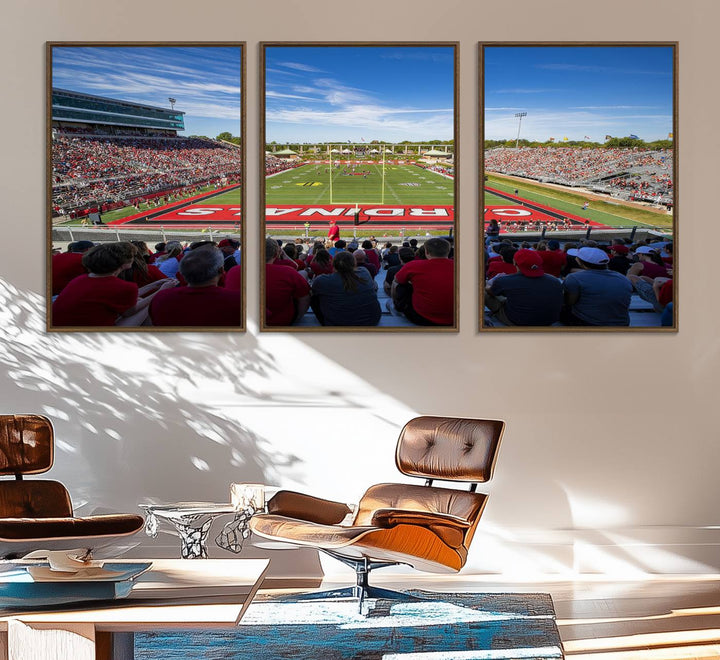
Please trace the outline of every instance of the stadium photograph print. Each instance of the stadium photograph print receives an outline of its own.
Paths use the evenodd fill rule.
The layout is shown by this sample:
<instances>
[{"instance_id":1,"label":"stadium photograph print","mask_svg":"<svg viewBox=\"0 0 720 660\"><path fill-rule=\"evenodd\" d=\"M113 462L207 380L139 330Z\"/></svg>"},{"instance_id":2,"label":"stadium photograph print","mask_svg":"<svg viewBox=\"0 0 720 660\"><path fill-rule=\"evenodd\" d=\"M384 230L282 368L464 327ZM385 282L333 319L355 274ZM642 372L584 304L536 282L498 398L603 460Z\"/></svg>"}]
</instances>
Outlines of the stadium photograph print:
<instances>
[{"instance_id":1,"label":"stadium photograph print","mask_svg":"<svg viewBox=\"0 0 720 660\"><path fill-rule=\"evenodd\" d=\"M111 330L116 331L244 331L244 93L244 45L240 43L51 43L47 44L47 329L53 331Z\"/></svg>"},{"instance_id":2,"label":"stadium photograph print","mask_svg":"<svg viewBox=\"0 0 720 660\"><path fill-rule=\"evenodd\" d=\"M496 331L548 330L555 331L677 331L677 43L547 44L485 43L480 47L481 95L481 148L482 234L480 273L480 328Z\"/></svg>"},{"instance_id":3,"label":"stadium photograph print","mask_svg":"<svg viewBox=\"0 0 720 660\"><path fill-rule=\"evenodd\" d=\"M261 329L265 331L457 331L456 197L457 119L457 45L452 43L282 43L261 43L263 85L261 154L264 207L261 253Z\"/></svg>"}]
</instances>

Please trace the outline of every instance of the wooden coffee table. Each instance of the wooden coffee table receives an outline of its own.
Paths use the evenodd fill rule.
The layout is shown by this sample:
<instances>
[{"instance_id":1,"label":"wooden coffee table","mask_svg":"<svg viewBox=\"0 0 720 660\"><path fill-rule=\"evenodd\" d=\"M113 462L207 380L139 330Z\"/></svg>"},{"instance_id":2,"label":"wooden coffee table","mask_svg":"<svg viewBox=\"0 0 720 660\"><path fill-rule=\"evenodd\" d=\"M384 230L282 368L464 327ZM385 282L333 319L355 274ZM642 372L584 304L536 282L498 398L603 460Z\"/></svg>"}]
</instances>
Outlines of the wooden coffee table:
<instances>
[{"instance_id":1,"label":"wooden coffee table","mask_svg":"<svg viewBox=\"0 0 720 660\"><path fill-rule=\"evenodd\" d=\"M183 628L225 628L234 626L239 622L263 581L269 564L267 559L210 559L200 562L177 559L152 560L152 568L139 577L129 596L121 600L89 604L60 610L0 612L0 660L11 658L52 658L56 660L132 660L134 653L134 633ZM113 563L137 563L138 560L113 560Z\"/></svg>"}]
</instances>

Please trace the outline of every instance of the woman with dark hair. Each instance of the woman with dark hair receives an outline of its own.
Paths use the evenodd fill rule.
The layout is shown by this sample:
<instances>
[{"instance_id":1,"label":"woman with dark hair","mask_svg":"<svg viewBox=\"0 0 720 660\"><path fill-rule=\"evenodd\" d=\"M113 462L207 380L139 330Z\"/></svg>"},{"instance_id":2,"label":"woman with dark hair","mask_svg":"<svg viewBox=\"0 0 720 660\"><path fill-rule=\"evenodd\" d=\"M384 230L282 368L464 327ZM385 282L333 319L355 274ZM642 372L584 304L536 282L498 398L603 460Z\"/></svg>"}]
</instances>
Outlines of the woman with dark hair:
<instances>
[{"instance_id":1,"label":"woman with dark hair","mask_svg":"<svg viewBox=\"0 0 720 660\"><path fill-rule=\"evenodd\" d=\"M372 241L368 240L364 240L361 245L361 246L365 253L368 262L375 266L376 272L380 270L381 264L380 255L377 249L373 245Z\"/></svg>"},{"instance_id":2,"label":"woman with dark hair","mask_svg":"<svg viewBox=\"0 0 720 660\"><path fill-rule=\"evenodd\" d=\"M144 286L153 282L166 279L165 274L157 267L149 263L149 252L145 243L141 241L130 241L135 251L131 267L121 272L118 277L129 282L133 282L140 287Z\"/></svg>"},{"instance_id":3,"label":"woman with dark hair","mask_svg":"<svg viewBox=\"0 0 720 660\"><path fill-rule=\"evenodd\" d=\"M334 272L332 259L328 251L323 248L317 250L311 259L309 266L309 270L312 276L316 276L326 274L331 274Z\"/></svg>"},{"instance_id":4,"label":"woman with dark hair","mask_svg":"<svg viewBox=\"0 0 720 660\"><path fill-rule=\"evenodd\" d=\"M377 286L366 268L357 268L354 256L347 252L338 252L333 259L334 274L320 275L313 280L312 289L311 306L320 323L325 326L376 326L381 318L381 311L376 292Z\"/></svg>"}]
</instances>

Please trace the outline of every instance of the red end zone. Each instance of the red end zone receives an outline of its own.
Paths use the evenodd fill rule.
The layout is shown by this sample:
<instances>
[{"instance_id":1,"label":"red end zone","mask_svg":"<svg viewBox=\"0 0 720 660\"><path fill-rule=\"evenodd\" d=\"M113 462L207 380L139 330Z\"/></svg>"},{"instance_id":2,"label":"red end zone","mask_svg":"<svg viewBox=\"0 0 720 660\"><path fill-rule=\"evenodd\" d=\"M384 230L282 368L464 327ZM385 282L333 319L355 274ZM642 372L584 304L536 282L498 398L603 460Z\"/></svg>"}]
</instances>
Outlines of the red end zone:
<instances>
[{"instance_id":1,"label":"red end zone","mask_svg":"<svg viewBox=\"0 0 720 660\"><path fill-rule=\"evenodd\" d=\"M409 225L420 226L429 229L442 229L450 226L455 222L454 205L422 205L408 206L369 204L356 206L334 204L336 205L280 205L266 206L266 224L276 228L288 228L302 226L306 223L326 225L331 219L335 219L340 226L352 226L358 208L359 212L358 220L360 224L368 223L377 228L392 227Z\"/></svg>"},{"instance_id":2,"label":"red end zone","mask_svg":"<svg viewBox=\"0 0 720 660\"><path fill-rule=\"evenodd\" d=\"M237 226L242 223L241 207L233 205L190 204L178 208L158 209L151 213L142 213L115 221L110 224L138 224L180 228ZM401 227L421 227L427 229L444 229L454 225L455 218L453 206L434 206L428 205L404 206L375 204L377 205L359 205L359 224L369 224L378 229ZM354 205L337 205L275 205L266 207L266 223L276 229L304 229L305 223L309 223L314 230L319 224L325 229L332 218L341 226L353 226L356 210Z\"/></svg>"}]
</instances>

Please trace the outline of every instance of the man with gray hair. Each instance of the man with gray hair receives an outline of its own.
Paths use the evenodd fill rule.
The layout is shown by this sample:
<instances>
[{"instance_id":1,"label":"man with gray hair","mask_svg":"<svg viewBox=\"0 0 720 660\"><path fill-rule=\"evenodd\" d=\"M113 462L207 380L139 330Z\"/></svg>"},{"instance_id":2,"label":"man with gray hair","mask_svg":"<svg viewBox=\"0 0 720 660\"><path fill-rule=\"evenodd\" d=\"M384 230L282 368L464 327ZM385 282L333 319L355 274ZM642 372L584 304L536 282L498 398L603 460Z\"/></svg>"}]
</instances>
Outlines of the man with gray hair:
<instances>
[{"instance_id":1,"label":"man with gray hair","mask_svg":"<svg viewBox=\"0 0 720 660\"><path fill-rule=\"evenodd\" d=\"M186 254L180 262L180 272L188 285L160 291L171 295L155 296L150 306L150 318L154 326L175 327L240 327L242 322L241 294L239 290L228 290L217 285L224 270L223 266L224 258L223 254L216 246L208 245L192 250Z\"/></svg>"}]
</instances>

